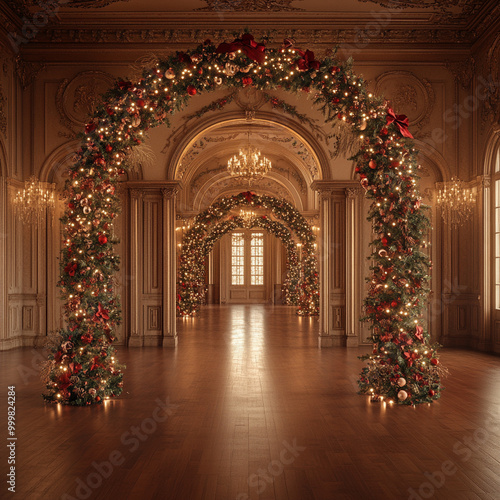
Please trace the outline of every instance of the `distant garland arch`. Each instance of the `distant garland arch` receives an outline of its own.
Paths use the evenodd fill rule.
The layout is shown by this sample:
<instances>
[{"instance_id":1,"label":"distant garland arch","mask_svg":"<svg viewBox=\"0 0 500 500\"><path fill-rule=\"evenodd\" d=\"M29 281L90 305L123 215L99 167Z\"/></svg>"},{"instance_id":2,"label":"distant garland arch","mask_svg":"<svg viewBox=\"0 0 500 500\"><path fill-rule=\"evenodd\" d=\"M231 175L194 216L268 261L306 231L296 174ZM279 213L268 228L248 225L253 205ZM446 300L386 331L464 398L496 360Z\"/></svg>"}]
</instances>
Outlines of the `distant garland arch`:
<instances>
[{"instance_id":1,"label":"distant garland arch","mask_svg":"<svg viewBox=\"0 0 500 500\"><path fill-rule=\"evenodd\" d=\"M249 205L255 208L261 207L269 210L287 225L269 219L266 215L254 218L254 225L265 229L281 239L287 249L289 298L290 303L298 304L297 314L306 316L317 315L319 311L319 289L317 263L315 256L315 236L304 217L287 201L264 195L259 196L251 192L246 192L227 198L223 198L209 207L195 218L192 226L183 238L181 254L179 260L179 269L177 287L177 310L179 316L193 315L198 309L203 298L205 258L217 240L230 230L242 226L242 219L234 216L227 220L223 220L231 210L241 205ZM300 243L303 257L299 272L299 266L291 231L295 234Z\"/></svg>"},{"instance_id":2,"label":"distant garland arch","mask_svg":"<svg viewBox=\"0 0 500 500\"><path fill-rule=\"evenodd\" d=\"M373 353L366 356L369 365L363 369L359 382L361 392L407 404L431 402L440 396L440 370L437 352L422 324L422 312L428 294L429 260L419 249L421 238L429 223L421 204L416 185L417 163L407 118L394 113L384 101L369 94L362 78L352 73L352 60L342 63L333 57L317 60L312 51L295 48L291 39L285 40L281 48L269 49L246 33L237 40L216 46L209 41L188 52L179 52L160 61L137 81L120 81L106 94L87 125L66 185L67 206L62 221L64 233L59 286L65 303L65 326L46 368L46 401L75 405L90 405L120 394L122 390L123 367L118 364L113 345L115 327L121 319L119 299L115 293L113 275L120 263L114 252L113 221L119 212L119 200L115 191L119 176L128 170L127 156L135 146L142 143L146 129L168 123L168 115L184 108L194 94L215 90L222 85L237 88L251 85L260 90L278 89L309 95L313 103L324 112L326 122L343 120L359 139L359 149L352 157L367 196L372 202L368 215L376 234L372 244L372 274L368 280L369 288L364 304L366 319L370 324ZM281 109L284 105L276 98L275 106Z\"/></svg>"},{"instance_id":3,"label":"distant garland arch","mask_svg":"<svg viewBox=\"0 0 500 500\"><path fill-rule=\"evenodd\" d=\"M283 224L278 221L272 220L265 215L261 215L253 219L249 228L260 227L281 240L286 252L286 278L283 284L284 294L284 302L288 305L298 305L301 294L300 292L301 282L301 270L296 245L293 239L290 230ZM220 223L211 231L204 243L203 250L204 255L208 255L216 241L228 232L241 227L248 227L241 217L236 216Z\"/></svg>"}]
</instances>

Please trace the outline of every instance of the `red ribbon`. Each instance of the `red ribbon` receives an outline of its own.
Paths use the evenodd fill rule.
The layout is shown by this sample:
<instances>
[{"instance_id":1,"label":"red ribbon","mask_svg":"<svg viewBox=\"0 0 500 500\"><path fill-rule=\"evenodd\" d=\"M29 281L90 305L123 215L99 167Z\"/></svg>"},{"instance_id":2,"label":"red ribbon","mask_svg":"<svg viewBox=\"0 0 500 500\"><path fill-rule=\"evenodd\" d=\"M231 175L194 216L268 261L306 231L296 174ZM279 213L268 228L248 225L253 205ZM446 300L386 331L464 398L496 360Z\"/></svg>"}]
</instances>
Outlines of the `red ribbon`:
<instances>
[{"instance_id":1,"label":"red ribbon","mask_svg":"<svg viewBox=\"0 0 500 500\"><path fill-rule=\"evenodd\" d=\"M70 380L70 375L68 372L64 372L59 379L59 390L63 391L67 389L72 384Z\"/></svg>"},{"instance_id":2,"label":"red ribbon","mask_svg":"<svg viewBox=\"0 0 500 500\"><path fill-rule=\"evenodd\" d=\"M77 267L77 263L75 262L71 262L73 263L69 263L64 269L65 272L68 273L69 276L75 276L76 271Z\"/></svg>"},{"instance_id":3,"label":"red ribbon","mask_svg":"<svg viewBox=\"0 0 500 500\"><path fill-rule=\"evenodd\" d=\"M216 53L232 53L241 50L245 53L247 57L260 64L265 60L265 44L255 42L253 35L246 33L242 35L241 39L236 39L231 43L221 43L216 50Z\"/></svg>"},{"instance_id":4,"label":"red ribbon","mask_svg":"<svg viewBox=\"0 0 500 500\"><path fill-rule=\"evenodd\" d=\"M250 191L246 191L248 192L241 193L247 201L249 203L251 203L252 200L255 195L256 194Z\"/></svg>"},{"instance_id":5,"label":"red ribbon","mask_svg":"<svg viewBox=\"0 0 500 500\"><path fill-rule=\"evenodd\" d=\"M109 320L108 310L103 308L100 302L98 305L98 310L95 314L94 319L96 321L105 320Z\"/></svg>"},{"instance_id":6,"label":"red ribbon","mask_svg":"<svg viewBox=\"0 0 500 500\"><path fill-rule=\"evenodd\" d=\"M92 361L92 363L90 369L91 371L99 367L103 367L102 363L99 362L99 356L95 355Z\"/></svg>"},{"instance_id":7,"label":"red ribbon","mask_svg":"<svg viewBox=\"0 0 500 500\"><path fill-rule=\"evenodd\" d=\"M409 118L405 115L396 115L392 108L388 108L387 112L386 121L386 125L390 125L392 123L396 124L402 136L409 138L413 138L412 134L408 131L409 123Z\"/></svg>"},{"instance_id":8,"label":"red ribbon","mask_svg":"<svg viewBox=\"0 0 500 500\"><path fill-rule=\"evenodd\" d=\"M423 327L419 326L417 326L416 329L415 337L419 340L422 341L423 339Z\"/></svg>"},{"instance_id":9,"label":"red ribbon","mask_svg":"<svg viewBox=\"0 0 500 500\"><path fill-rule=\"evenodd\" d=\"M299 54L302 57L296 61L297 66L299 71L307 71L311 69L315 70L319 70L320 66L320 61L315 60L315 56L313 51L308 50L304 51L296 49Z\"/></svg>"}]
</instances>

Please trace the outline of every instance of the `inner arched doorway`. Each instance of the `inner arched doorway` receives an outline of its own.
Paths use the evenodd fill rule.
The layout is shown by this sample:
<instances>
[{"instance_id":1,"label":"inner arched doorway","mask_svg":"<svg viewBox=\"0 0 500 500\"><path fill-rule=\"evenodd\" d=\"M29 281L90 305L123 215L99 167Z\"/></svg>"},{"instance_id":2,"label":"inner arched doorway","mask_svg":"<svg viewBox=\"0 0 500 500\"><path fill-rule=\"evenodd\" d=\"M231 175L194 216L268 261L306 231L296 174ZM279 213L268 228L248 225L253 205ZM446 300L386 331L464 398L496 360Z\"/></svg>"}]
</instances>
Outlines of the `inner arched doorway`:
<instances>
[{"instance_id":1,"label":"inner arched doorway","mask_svg":"<svg viewBox=\"0 0 500 500\"><path fill-rule=\"evenodd\" d=\"M205 261L208 252L214 242L230 230L245 225L249 227L258 226L276 235L290 248L287 266L290 270L289 281L297 284L295 289L290 291L290 297L297 295L298 315L317 315L319 311L319 280L316 255L316 236L303 216L289 203L284 200L247 191L230 197L226 197L211 205L207 209L196 216L191 227L183 239L179 265L177 288L177 311L180 316L187 316L195 313L204 298ZM264 215L254 217L247 223L238 216L230 215L231 211L241 206L267 210ZM297 259L294 249L295 245L300 246L300 259Z\"/></svg>"}]
</instances>

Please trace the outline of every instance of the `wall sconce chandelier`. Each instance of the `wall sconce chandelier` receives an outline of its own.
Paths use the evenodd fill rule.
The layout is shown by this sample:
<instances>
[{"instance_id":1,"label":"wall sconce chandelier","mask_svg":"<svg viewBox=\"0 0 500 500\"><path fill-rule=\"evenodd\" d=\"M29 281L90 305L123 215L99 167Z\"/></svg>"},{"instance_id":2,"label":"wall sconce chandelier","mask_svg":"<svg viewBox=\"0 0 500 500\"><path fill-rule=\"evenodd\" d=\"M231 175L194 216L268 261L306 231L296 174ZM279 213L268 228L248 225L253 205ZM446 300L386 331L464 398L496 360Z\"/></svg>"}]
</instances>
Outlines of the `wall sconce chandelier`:
<instances>
[{"instance_id":1,"label":"wall sconce chandelier","mask_svg":"<svg viewBox=\"0 0 500 500\"><path fill-rule=\"evenodd\" d=\"M227 169L231 176L238 177L247 180L250 186L254 181L262 179L272 168L272 164L270 160L261 154L260 150L250 144L250 138L248 133L248 141L246 146L240 149L239 154L232 157L228 160Z\"/></svg>"},{"instance_id":2,"label":"wall sconce chandelier","mask_svg":"<svg viewBox=\"0 0 500 500\"><path fill-rule=\"evenodd\" d=\"M441 209L441 213L443 220L446 224L451 224L454 228L462 225L472 216L476 199L472 188L468 187L466 183L453 176L450 181L441 183L436 183L436 188L438 189L437 202Z\"/></svg>"},{"instance_id":3,"label":"wall sconce chandelier","mask_svg":"<svg viewBox=\"0 0 500 500\"><path fill-rule=\"evenodd\" d=\"M47 217L52 221L55 203L55 197L54 192L55 185L44 182L32 175L25 183L24 189L18 191L13 201L14 214L25 224L37 225L44 221Z\"/></svg>"}]
</instances>

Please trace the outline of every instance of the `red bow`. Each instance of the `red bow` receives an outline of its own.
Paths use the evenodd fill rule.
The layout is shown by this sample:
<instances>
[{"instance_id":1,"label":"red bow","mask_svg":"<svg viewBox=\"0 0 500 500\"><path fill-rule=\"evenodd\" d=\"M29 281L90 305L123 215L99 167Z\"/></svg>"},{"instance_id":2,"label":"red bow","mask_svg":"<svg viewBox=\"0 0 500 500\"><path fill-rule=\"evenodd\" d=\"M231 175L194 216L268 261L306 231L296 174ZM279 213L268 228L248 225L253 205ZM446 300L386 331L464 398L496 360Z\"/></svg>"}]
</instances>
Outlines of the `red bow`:
<instances>
[{"instance_id":1,"label":"red bow","mask_svg":"<svg viewBox=\"0 0 500 500\"><path fill-rule=\"evenodd\" d=\"M301 57L301 58L296 61L297 65L299 71L303 72L311 69L315 70L319 70L320 66L320 62L315 59L314 51L307 50L304 52L300 50L297 50Z\"/></svg>"},{"instance_id":2,"label":"red bow","mask_svg":"<svg viewBox=\"0 0 500 500\"><path fill-rule=\"evenodd\" d=\"M231 43L221 43L216 50L216 53L232 53L241 50L245 53L247 57L260 64L265 60L265 44L255 42L253 35L246 33L242 35L241 39L236 39Z\"/></svg>"},{"instance_id":3,"label":"red bow","mask_svg":"<svg viewBox=\"0 0 500 500\"><path fill-rule=\"evenodd\" d=\"M100 302L98 305L98 310L95 314L94 319L96 321L105 320L109 320L108 310L103 308Z\"/></svg>"},{"instance_id":4,"label":"red bow","mask_svg":"<svg viewBox=\"0 0 500 500\"><path fill-rule=\"evenodd\" d=\"M77 374L81 371L82 365L79 363L75 363L71 362L69 365L70 369L70 371L76 375Z\"/></svg>"},{"instance_id":5,"label":"red bow","mask_svg":"<svg viewBox=\"0 0 500 500\"><path fill-rule=\"evenodd\" d=\"M70 380L70 375L67 371L60 376L59 381L59 390L62 391L66 390L72 384Z\"/></svg>"},{"instance_id":6,"label":"red bow","mask_svg":"<svg viewBox=\"0 0 500 500\"><path fill-rule=\"evenodd\" d=\"M95 355L92 361L92 363L90 369L91 371L99 367L103 367L102 363L99 362L99 356Z\"/></svg>"},{"instance_id":7,"label":"red bow","mask_svg":"<svg viewBox=\"0 0 500 500\"><path fill-rule=\"evenodd\" d=\"M77 267L77 263L75 262L71 263L69 263L64 269L65 272L68 273L69 276L75 276L76 271Z\"/></svg>"},{"instance_id":8,"label":"red bow","mask_svg":"<svg viewBox=\"0 0 500 500\"><path fill-rule=\"evenodd\" d=\"M392 108L388 108L387 112L386 121L386 125L390 125L392 123L396 124L402 136L409 138L413 138L412 134L408 130L409 125L409 121L406 115L396 115Z\"/></svg>"},{"instance_id":9,"label":"red bow","mask_svg":"<svg viewBox=\"0 0 500 500\"><path fill-rule=\"evenodd\" d=\"M419 326L417 326L416 329L415 337L419 340L422 341L423 339L423 327Z\"/></svg>"},{"instance_id":10,"label":"red bow","mask_svg":"<svg viewBox=\"0 0 500 500\"><path fill-rule=\"evenodd\" d=\"M248 203L251 203L253 198L255 195L256 194L250 191L246 191L248 192L241 193L244 197Z\"/></svg>"}]
</instances>

